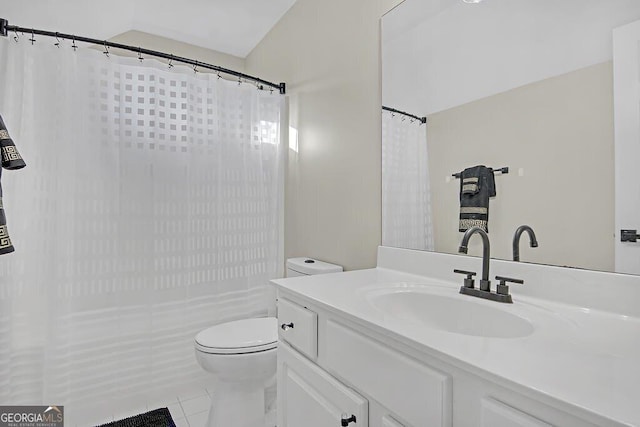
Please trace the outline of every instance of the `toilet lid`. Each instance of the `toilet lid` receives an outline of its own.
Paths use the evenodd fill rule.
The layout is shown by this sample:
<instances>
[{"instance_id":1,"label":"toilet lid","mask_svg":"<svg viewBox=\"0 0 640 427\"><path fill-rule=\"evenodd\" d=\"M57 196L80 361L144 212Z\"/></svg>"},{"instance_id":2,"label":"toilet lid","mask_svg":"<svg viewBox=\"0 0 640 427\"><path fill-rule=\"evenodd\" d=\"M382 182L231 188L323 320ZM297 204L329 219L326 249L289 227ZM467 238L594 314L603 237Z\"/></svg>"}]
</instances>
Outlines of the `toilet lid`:
<instances>
[{"instance_id":1,"label":"toilet lid","mask_svg":"<svg viewBox=\"0 0 640 427\"><path fill-rule=\"evenodd\" d=\"M276 348L278 336L277 333L277 320L274 316L273 317L261 318L247 319L223 323L204 330L197 334L195 338L196 347L201 351L210 353L227 354L236 354L257 352L266 350Z\"/></svg>"}]
</instances>

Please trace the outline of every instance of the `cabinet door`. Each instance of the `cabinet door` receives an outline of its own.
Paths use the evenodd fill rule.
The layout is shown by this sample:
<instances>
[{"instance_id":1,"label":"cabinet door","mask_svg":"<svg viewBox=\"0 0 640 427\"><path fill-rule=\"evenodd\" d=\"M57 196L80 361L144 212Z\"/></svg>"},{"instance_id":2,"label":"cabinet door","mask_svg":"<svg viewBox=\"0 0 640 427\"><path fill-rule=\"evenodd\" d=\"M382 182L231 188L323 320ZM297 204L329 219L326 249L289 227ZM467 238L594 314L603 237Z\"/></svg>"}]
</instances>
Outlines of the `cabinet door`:
<instances>
[{"instance_id":1,"label":"cabinet door","mask_svg":"<svg viewBox=\"0 0 640 427\"><path fill-rule=\"evenodd\" d=\"M389 345L371 338L336 321L328 320L326 323L323 353L326 368L339 377L366 393L370 398L401 418L409 425L417 427L451 427L453 405L451 376L424 364L394 349Z\"/></svg>"},{"instance_id":2,"label":"cabinet door","mask_svg":"<svg viewBox=\"0 0 640 427\"><path fill-rule=\"evenodd\" d=\"M382 419L382 427L404 427L404 426L392 417L388 415L384 415Z\"/></svg>"},{"instance_id":3,"label":"cabinet door","mask_svg":"<svg viewBox=\"0 0 640 427\"><path fill-rule=\"evenodd\" d=\"M529 415L523 412L495 400L484 398L481 403L482 410L481 423L481 427L552 427L551 425Z\"/></svg>"},{"instance_id":4,"label":"cabinet door","mask_svg":"<svg viewBox=\"0 0 640 427\"><path fill-rule=\"evenodd\" d=\"M368 404L367 400L341 383L287 345L281 342L278 349L278 427L340 427L342 418L355 418L347 425L351 427L368 427Z\"/></svg>"}]
</instances>

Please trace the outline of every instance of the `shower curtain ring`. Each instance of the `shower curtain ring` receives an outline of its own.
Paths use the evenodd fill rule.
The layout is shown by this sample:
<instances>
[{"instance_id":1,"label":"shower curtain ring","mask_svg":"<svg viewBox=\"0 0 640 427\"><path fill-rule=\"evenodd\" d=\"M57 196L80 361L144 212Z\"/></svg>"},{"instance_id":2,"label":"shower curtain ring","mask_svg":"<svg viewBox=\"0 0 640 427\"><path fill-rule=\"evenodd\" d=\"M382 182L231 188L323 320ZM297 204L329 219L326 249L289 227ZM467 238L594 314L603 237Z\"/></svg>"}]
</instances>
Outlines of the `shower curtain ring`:
<instances>
[{"instance_id":1,"label":"shower curtain ring","mask_svg":"<svg viewBox=\"0 0 640 427\"><path fill-rule=\"evenodd\" d=\"M73 36L72 41L72 46L71 46L74 51L75 52L78 48L78 46L76 44L75 36Z\"/></svg>"},{"instance_id":2,"label":"shower curtain ring","mask_svg":"<svg viewBox=\"0 0 640 427\"><path fill-rule=\"evenodd\" d=\"M105 50L103 52L108 59L110 56L109 48L108 48L106 40L103 42Z\"/></svg>"},{"instance_id":3,"label":"shower curtain ring","mask_svg":"<svg viewBox=\"0 0 640 427\"><path fill-rule=\"evenodd\" d=\"M173 59L173 55L171 55L169 60L168 67L169 69L173 68L173 64L172 63Z\"/></svg>"},{"instance_id":4,"label":"shower curtain ring","mask_svg":"<svg viewBox=\"0 0 640 427\"><path fill-rule=\"evenodd\" d=\"M34 35L34 29L32 29L31 34L31 38L29 40L33 46L36 41Z\"/></svg>"},{"instance_id":5,"label":"shower curtain ring","mask_svg":"<svg viewBox=\"0 0 640 427\"><path fill-rule=\"evenodd\" d=\"M138 60L142 63L144 60L143 56L142 58L141 47L138 47Z\"/></svg>"},{"instance_id":6,"label":"shower curtain ring","mask_svg":"<svg viewBox=\"0 0 640 427\"><path fill-rule=\"evenodd\" d=\"M15 33L14 40L16 43L19 42L19 36L17 30L14 30Z\"/></svg>"},{"instance_id":7,"label":"shower curtain ring","mask_svg":"<svg viewBox=\"0 0 640 427\"><path fill-rule=\"evenodd\" d=\"M195 61L195 63L193 67L193 69L194 73L198 73L198 68L197 70L198 62L199 61Z\"/></svg>"},{"instance_id":8,"label":"shower curtain ring","mask_svg":"<svg viewBox=\"0 0 640 427\"><path fill-rule=\"evenodd\" d=\"M55 33L56 43L54 43L54 47L55 45L58 49L60 46L60 44L59 33L57 32Z\"/></svg>"}]
</instances>

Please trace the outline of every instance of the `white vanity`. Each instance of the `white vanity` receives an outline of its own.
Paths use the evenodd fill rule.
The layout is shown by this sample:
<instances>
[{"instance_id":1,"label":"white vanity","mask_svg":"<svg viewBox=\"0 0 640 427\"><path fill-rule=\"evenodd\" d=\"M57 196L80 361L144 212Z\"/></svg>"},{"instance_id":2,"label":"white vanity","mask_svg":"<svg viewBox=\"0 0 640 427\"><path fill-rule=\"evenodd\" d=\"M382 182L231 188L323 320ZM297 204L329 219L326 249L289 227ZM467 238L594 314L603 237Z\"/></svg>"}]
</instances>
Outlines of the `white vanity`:
<instances>
[{"instance_id":1,"label":"white vanity","mask_svg":"<svg viewBox=\"0 0 640 427\"><path fill-rule=\"evenodd\" d=\"M378 250L378 268L342 273L274 280L278 290L278 319L280 338L278 353L278 427L383 427L481 426L485 427L540 426L640 426L640 277L492 260L490 276L501 275L525 279L524 285L511 285L514 304L499 303L459 294L462 278L452 272L454 268L479 271L481 260L477 258L382 247Z\"/></svg>"}]
</instances>

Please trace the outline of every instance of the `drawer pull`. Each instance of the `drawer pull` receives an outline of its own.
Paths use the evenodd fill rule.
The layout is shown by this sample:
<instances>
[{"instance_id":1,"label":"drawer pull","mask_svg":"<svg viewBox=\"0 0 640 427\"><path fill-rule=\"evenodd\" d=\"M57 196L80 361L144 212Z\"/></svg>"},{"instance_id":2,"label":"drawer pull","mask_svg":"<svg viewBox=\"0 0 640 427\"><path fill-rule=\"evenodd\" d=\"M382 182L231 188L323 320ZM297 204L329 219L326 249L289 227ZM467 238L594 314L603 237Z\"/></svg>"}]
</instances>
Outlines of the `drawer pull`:
<instances>
[{"instance_id":1,"label":"drawer pull","mask_svg":"<svg viewBox=\"0 0 640 427\"><path fill-rule=\"evenodd\" d=\"M343 413L341 419L341 427L347 427L352 422L356 423L356 417L355 415L351 415L350 418L347 414Z\"/></svg>"},{"instance_id":2,"label":"drawer pull","mask_svg":"<svg viewBox=\"0 0 640 427\"><path fill-rule=\"evenodd\" d=\"M293 329L294 327L294 323L292 322L287 324L285 323L284 322L281 326L281 329L285 330L285 331L289 329Z\"/></svg>"}]
</instances>

